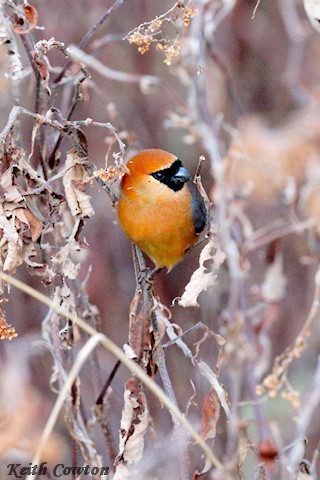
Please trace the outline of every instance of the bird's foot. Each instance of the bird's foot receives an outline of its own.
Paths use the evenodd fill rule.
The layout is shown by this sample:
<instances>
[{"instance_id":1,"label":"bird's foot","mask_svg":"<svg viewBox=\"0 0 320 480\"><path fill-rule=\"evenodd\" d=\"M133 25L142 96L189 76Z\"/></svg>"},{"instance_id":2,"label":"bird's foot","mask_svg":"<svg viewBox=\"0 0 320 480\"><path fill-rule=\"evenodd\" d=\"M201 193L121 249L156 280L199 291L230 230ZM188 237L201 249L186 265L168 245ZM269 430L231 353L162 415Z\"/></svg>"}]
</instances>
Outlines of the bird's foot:
<instances>
[{"instance_id":1,"label":"bird's foot","mask_svg":"<svg viewBox=\"0 0 320 480\"><path fill-rule=\"evenodd\" d=\"M151 289L153 285L154 279L157 273L158 273L163 269L161 268L154 268L156 269L145 268L139 272L138 279L138 283L141 287L142 284L146 284L147 288L147 289Z\"/></svg>"}]
</instances>

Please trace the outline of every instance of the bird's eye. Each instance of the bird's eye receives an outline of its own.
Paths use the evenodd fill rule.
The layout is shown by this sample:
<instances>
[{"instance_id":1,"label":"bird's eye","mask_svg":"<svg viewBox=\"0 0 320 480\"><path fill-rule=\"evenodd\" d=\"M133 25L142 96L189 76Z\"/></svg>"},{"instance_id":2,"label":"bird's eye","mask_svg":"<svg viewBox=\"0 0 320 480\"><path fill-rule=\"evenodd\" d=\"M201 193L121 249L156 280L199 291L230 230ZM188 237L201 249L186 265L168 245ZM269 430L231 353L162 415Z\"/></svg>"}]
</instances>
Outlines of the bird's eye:
<instances>
[{"instance_id":1,"label":"bird's eye","mask_svg":"<svg viewBox=\"0 0 320 480\"><path fill-rule=\"evenodd\" d=\"M164 173L160 171L157 172L156 171L153 175L155 179L156 178L158 180L160 180L164 178Z\"/></svg>"}]
</instances>

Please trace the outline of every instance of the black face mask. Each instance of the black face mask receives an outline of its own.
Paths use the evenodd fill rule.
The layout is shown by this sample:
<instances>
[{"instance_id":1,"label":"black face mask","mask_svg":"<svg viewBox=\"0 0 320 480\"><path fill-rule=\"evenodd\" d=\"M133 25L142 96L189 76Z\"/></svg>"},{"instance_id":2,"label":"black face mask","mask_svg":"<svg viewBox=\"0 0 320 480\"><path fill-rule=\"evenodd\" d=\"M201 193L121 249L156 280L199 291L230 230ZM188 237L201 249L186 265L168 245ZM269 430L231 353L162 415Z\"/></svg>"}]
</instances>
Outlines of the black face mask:
<instances>
[{"instance_id":1,"label":"black face mask","mask_svg":"<svg viewBox=\"0 0 320 480\"><path fill-rule=\"evenodd\" d=\"M186 182L188 182L191 177L189 173L185 167L183 167L181 160L176 160L169 168L163 169L158 171L151 174L155 179L166 185L173 190L177 191L181 190Z\"/></svg>"}]
</instances>

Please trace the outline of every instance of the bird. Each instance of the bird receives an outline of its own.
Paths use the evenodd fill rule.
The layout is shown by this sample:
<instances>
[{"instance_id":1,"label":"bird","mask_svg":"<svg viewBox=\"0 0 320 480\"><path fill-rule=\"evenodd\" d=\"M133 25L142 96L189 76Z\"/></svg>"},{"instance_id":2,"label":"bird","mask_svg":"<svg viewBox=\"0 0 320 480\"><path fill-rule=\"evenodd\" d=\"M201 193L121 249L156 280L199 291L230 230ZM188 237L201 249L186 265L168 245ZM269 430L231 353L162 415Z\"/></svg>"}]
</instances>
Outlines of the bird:
<instances>
[{"instance_id":1,"label":"bird","mask_svg":"<svg viewBox=\"0 0 320 480\"><path fill-rule=\"evenodd\" d=\"M152 261L157 269L167 268L168 273L183 258L186 252L199 238L207 223L207 213L204 201L193 184L189 182L191 178L190 174L179 159L173 154L160 149L148 149L138 153L126 163L127 170L121 181L117 210L120 225L131 241L145 253Z\"/></svg>"}]
</instances>

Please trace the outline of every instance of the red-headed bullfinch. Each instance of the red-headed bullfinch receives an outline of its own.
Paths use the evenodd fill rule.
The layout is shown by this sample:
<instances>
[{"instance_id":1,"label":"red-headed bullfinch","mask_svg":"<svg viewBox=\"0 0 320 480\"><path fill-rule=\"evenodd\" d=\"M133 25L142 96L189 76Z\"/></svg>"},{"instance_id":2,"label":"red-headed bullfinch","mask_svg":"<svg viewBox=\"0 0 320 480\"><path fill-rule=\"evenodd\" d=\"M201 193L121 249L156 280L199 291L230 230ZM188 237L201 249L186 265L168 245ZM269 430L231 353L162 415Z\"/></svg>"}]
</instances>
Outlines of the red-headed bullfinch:
<instances>
[{"instance_id":1,"label":"red-headed bullfinch","mask_svg":"<svg viewBox=\"0 0 320 480\"><path fill-rule=\"evenodd\" d=\"M118 207L118 215L121 226L132 242L148 255L157 268L167 267L168 271L183 257L187 249L195 243L206 224L206 209L203 201L193 184L189 182L190 174L175 155L159 149L151 149L140 152L127 163L128 172L122 177Z\"/></svg>"}]
</instances>

